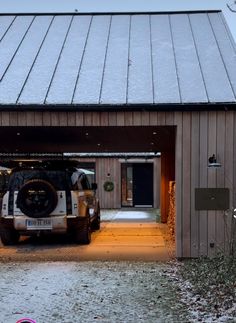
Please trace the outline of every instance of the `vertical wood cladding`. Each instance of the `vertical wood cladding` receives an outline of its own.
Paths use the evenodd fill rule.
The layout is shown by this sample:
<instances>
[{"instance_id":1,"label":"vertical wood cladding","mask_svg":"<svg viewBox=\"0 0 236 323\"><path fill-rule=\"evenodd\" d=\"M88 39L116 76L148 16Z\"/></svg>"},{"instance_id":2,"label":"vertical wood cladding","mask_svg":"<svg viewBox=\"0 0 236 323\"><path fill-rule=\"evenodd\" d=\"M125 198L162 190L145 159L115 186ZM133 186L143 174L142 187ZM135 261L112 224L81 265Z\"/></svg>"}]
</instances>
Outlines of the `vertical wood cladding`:
<instances>
[{"instance_id":1,"label":"vertical wood cladding","mask_svg":"<svg viewBox=\"0 0 236 323\"><path fill-rule=\"evenodd\" d=\"M236 174L236 121L236 112L232 111L173 112L149 112L145 111L133 112L50 112L24 112L0 112L0 126L7 126L56 126L60 125L65 126L124 126L131 127L135 125L176 126L175 172L176 188L176 257L197 257L201 255L214 255L218 246L223 252L228 250L227 239L232 219L225 216L222 211L195 211L194 191L196 187L206 188L217 187L230 189L230 206L235 208L236 198L235 190ZM98 177L105 181L106 175L110 170L111 175L120 178L120 168L113 160L105 159L97 164ZM100 198L104 199L104 207L120 207L120 180L115 185L115 194L109 197L107 192L99 191ZM208 158L214 153L222 166L218 168L208 168Z\"/></svg>"}]
</instances>

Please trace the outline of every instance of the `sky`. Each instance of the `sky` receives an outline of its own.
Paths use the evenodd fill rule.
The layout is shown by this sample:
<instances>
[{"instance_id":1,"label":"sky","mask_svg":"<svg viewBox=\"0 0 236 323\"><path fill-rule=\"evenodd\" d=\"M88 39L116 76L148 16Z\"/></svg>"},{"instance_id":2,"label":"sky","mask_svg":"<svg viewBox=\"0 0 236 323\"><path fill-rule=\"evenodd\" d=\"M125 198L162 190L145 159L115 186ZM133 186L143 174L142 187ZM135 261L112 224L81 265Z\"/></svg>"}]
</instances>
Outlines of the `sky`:
<instances>
[{"instance_id":1,"label":"sky","mask_svg":"<svg viewBox=\"0 0 236 323\"><path fill-rule=\"evenodd\" d=\"M233 36L236 42L236 13L230 12L226 5L227 3L233 6L231 7L236 10L236 5L234 0L0 0L0 12L5 13L48 12L72 12L76 9L80 12L113 12L148 11L175 11L198 10L206 10L210 9L213 10L218 9L222 10Z\"/></svg>"}]
</instances>

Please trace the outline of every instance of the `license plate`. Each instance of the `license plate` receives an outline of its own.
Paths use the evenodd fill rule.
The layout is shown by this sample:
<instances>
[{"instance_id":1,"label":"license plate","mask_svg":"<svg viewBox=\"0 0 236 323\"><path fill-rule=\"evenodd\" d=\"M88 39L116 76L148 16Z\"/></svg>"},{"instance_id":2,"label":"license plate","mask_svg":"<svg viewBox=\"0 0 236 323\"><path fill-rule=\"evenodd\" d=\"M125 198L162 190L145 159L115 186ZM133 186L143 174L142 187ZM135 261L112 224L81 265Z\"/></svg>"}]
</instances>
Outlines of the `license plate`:
<instances>
[{"instance_id":1,"label":"license plate","mask_svg":"<svg viewBox=\"0 0 236 323\"><path fill-rule=\"evenodd\" d=\"M37 229L46 230L51 230L52 228L52 220L50 219L28 219L27 218L26 223L27 230L39 230Z\"/></svg>"}]
</instances>

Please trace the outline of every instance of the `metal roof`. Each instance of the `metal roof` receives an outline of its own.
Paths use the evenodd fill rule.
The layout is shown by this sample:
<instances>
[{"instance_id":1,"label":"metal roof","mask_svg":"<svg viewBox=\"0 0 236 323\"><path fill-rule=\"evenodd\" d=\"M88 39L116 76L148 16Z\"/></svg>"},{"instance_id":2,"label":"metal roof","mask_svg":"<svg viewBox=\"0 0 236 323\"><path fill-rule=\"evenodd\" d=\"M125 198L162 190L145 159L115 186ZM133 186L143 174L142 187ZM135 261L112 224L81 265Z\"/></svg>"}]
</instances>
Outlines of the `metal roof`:
<instances>
[{"instance_id":1,"label":"metal roof","mask_svg":"<svg viewBox=\"0 0 236 323\"><path fill-rule=\"evenodd\" d=\"M49 108L54 106L81 108L86 105L100 107L106 105L113 107L139 105L183 104L236 103L236 48L229 30L221 12L157 13L133 14L44 14L0 15L0 108L28 107L33 108L41 106Z\"/></svg>"}]
</instances>

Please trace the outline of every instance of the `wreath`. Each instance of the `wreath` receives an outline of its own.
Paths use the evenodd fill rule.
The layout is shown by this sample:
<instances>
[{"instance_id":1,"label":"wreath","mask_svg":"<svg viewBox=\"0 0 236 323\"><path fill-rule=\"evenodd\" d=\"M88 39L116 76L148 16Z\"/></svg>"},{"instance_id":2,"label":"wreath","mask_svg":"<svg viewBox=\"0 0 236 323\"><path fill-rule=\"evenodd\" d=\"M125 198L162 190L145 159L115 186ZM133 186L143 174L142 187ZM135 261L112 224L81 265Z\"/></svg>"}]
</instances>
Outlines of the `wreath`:
<instances>
[{"instance_id":1,"label":"wreath","mask_svg":"<svg viewBox=\"0 0 236 323\"><path fill-rule=\"evenodd\" d=\"M114 190L114 183L110 181L106 181L103 186L105 191L108 192L110 192Z\"/></svg>"}]
</instances>

